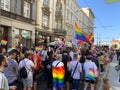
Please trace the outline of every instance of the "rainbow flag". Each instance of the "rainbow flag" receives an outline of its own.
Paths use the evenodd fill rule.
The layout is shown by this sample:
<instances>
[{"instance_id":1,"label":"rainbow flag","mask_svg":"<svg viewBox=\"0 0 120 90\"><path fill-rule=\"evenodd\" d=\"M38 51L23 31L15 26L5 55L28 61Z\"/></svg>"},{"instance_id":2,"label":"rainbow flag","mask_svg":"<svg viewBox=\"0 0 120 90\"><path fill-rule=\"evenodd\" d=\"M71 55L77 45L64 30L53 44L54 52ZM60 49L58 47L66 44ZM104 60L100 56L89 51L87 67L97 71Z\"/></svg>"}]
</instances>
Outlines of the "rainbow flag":
<instances>
[{"instance_id":1,"label":"rainbow flag","mask_svg":"<svg viewBox=\"0 0 120 90\"><path fill-rule=\"evenodd\" d=\"M52 70L53 80L53 86L54 90L61 90L64 84L64 76L65 72L63 63L60 62L56 67L56 63L53 62ZM55 64L55 65L54 66L54 64Z\"/></svg>"},{"instance_id":2,"label":"rainbow flag","mask_svg":"<svg viewBox=\"0 0 120 90\"><path fill-rule=\"evenodd\" d=\"M35 50L41 50L41 49L38 45L37 47L36 45Z\"/></svg>"},{"instance_id":3,"label":"rainbow flag","mask_svg":"<svg viewBox=\"0 0 120 90\"><path fill-rule=\"evenodd\" d=\"M89 37L90 41L90 43L94 43L94 34L92 32Z\"/></svg>"},{"instance_id":4,"label":"rainbow flag","mask_svg":"<svg viewBox=\"0 0 120 90\"><path fill-rule=\"evenodd\" d=\"M3 45L7 45L5 44L9 43L5 40L1 40L1 44Z\"/></svg>"},{"instance_id":5,"label":"rainbow flag","mask_svg":"<svg viewBox=\"0 0 120 90\"><path fill-rule=\"evenodd\" d=\"M94 69L93 68L89 68L89 69L88 73L86 77L89 79L94 81L95 80Z\"/></svg>"},{"instance_id":6,"label":"rainbow flag","mask_svg":"<svg viewBox=\"0 0 120 90\"><path fill-rule=\"evenodd\" d=\"M79 40L86 42L86 39L82 31L75 22L75 29L76 35L76 39Z\"/></svg>"}]
</instances>

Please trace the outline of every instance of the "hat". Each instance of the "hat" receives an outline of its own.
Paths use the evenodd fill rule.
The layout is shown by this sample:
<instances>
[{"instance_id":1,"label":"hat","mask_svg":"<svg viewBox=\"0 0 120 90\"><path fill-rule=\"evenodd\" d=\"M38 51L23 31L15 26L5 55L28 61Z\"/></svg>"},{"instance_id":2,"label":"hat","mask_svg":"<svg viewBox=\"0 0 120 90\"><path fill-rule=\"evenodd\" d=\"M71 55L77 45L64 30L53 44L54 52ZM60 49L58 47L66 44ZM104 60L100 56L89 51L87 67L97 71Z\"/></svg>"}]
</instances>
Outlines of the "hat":
<instances>
[{"instance_id":1,"label":"hat","mask_svg":"<svg viewBox=\"0 0 120 90\"><path fill-rule=\"evenodd\" d=\"M13 48L9 48L7 51L8 54L15 53L16 52L17 54L17 50Z\"/></svg>"},{"instance_id":2,"label":"hat","mask_svg":"<svg viewBox=\"0 0 120 90\"><path fill-rule=\"evenodd\" d=\"M62 61L62 54L56 54L56 55L55 59L59 61Z\"/></svg>"}]
</instances>

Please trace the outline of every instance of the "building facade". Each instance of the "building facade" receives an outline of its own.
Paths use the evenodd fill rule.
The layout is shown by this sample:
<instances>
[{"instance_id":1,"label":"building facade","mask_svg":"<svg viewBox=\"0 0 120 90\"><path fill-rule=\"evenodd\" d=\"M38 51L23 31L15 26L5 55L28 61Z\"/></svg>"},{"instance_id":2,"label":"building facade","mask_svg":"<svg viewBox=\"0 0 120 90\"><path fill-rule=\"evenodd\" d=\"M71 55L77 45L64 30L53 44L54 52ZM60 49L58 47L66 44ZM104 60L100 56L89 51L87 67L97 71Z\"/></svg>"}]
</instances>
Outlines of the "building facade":
<instances>
[{"instance_id":1,"label":"building facade","mask_svg":"<svg viewBox=\"0 0 120 90\"><path fill-rule=\"evenodd\" d=\"M66 0L54 0L54 5L53 6L54 10L53 15L53 21L54 21L53 25L54 39L57 40L63 40L61 39L66 37L65 23L65 19L66 17L65 16L66 12L65 14L66 10Z\"/></svg>"},{"instance_id":2,"label":"building facade","mask_svg":"<svg viewBox=\"0 0 120 90\"><path fill-rule=\"evenodd\" d=\"M8 41L7 47L11 46L26 46L30 48L35 42L35 33L36 11L36 0L0 0L0 29L0 40L4 40Z\"/></svg>"},{"instance_id":3,"label":"building facade","mask_svg":"<svg viewBox=\"0 0 120 90\"><path fill-rule=\"evenodd\" d=\"M64 22L65 18L64 20L65 16L64 18L65 8L64 9L65 5L65 1L63 0L37 0L37 17L36 24L37 22L36 31L36 42L37 40L36 44L39 40L39 39L43 39L44 40L48 43L52 41L57 40L60 38L65 36L66 35L66 31L64 29L64 24L65 20Z\"/></svg>"},{"instance_id":4,"label":"building facade","mask_svg":"<svg viewBox=\"0 0 120 90\"><path fill-rule=\"evenodd\" d=\"M92 12L89 8L86 8L82 9L78 4L76 1L77 0L66 0L66 13L65 24L65 28L67 32L67 33L66 37L67 41L71 41L72 39L72 34L74 29L74 25L76 22L81 29L82 29L85 34L90 35L90 33L93 33L94 27L93 29L94 25L94 18L95 18Z\"/></svg>"}]
</instances>

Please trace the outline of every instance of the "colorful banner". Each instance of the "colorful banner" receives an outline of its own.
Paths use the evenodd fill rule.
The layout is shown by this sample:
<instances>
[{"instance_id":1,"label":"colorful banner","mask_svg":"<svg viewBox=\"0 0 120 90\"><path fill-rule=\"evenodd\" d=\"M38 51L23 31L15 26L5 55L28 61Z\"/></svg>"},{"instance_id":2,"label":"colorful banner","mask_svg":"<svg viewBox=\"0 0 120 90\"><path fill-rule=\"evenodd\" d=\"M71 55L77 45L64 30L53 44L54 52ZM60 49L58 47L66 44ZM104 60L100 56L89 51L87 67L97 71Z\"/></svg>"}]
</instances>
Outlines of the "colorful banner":
<instances>
[{"instance_id":1,"label":"colorful banner","mask_svg":"<svg viewBox=\"0 0 120 90\"><path fill-rule=\"evenodd\" d=\"M44 40L42 39L41 39L36 43L40 45L44 44Z\"/></svg>"},{"instance_id":2,"label":"colorful banner","mask_svg":"<svg viewBox=\"0 0 120 90\"><path fill-rule=\"evenodd\" d=\"M8 43L7 40L1 40L1 45L6 45Z\"/></svg>"},{"instance_id":3,"label":"colorful banner","mask_svg":"<svg viewBox=\"0 0 120 90\"><path fill-rule=\"evenodd\" d=\"M42 48L39 46L37 46L36 45L35 50L40 51Z\"/></svg>"}]
</instances>

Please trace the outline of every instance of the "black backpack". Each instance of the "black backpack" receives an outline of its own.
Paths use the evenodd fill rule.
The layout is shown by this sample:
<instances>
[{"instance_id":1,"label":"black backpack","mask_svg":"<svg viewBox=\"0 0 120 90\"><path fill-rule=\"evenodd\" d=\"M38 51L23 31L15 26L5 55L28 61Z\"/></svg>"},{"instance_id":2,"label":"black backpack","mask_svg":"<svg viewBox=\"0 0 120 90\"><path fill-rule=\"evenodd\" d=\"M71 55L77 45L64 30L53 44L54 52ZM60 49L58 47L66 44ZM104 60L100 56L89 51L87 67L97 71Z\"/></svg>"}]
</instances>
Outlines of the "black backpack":
<instances>
[{"instance_id":1,"label":"black backpack","mask_svg":"<svg viewBox=\"0 0 120 90\"><path fill-rule=\"evenodd\" d=\"M26 67L25 68L26 65L25 61L24 60L25 65L25 66L24 66L20 69L19 74L21 78L26 79L28 77L28 73Z\"/></svg>"}]
</instances>

